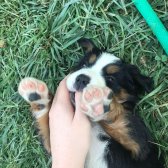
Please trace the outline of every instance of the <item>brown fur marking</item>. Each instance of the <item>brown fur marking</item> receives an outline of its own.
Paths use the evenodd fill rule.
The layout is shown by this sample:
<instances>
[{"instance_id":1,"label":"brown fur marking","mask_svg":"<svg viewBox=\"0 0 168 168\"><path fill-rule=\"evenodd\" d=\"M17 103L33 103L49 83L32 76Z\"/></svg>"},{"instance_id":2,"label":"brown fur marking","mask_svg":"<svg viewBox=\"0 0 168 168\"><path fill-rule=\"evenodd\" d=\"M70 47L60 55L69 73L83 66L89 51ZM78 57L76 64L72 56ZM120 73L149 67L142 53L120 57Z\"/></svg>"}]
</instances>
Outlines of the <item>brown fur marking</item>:
<instances>
[{"instance_id":1,"label":"brown fur marking","mask_svg":"<svg viewBox=\"0 0 168 168\"><path fill-rule=\"evenodd\" d=\"M93 45L90 43L84 43L83 46L85 48L85 52L88 53L92 51L93 49Z\"/></svg>"},{"instance_id":2,"label":"brown fur marking","mask_svg":"<svg viewBox=\"0 0 168 168\"><path fill-rule=\"evenodd\" d=\"M91 64L95 62L96 60L96 54L92 54L89 59L89 63Z\"/></svg>"},{"instance_id":3,"label":"brown fur marking","mask_svg":"<svg viewBox=\"0 0 168 168\"><path fill-rule=\"evenodd\" d=\"M50 138L49 123L49 113L46 113L46 114L38 119L37 119L36 123L37 122L38 127L39 131L39 135L42 137L43 143L43 144L45 148L49 154L51 153L50 144Z\"/></svg>"},{"instance_id":4,"label":"brown fur marking","mask_svg":"<svg viewBox=\"0 0 168 168\"><path fill-rule=\"evenodd\" d=\"M116 95L116 99L118 103L122 103L126 101L130 95L127 93L125 89L121 89L121 91Z\"/></svg>"},{"instance_id":5,"label":"brown fur marking","mask_svg":"<svg viewBox=\"0 0 168 168\"><path fill-rule=\"evenodd\" d=\"M41 104L33 103L31 103L31 111L35 112L38 111L42 110ZM45 104L44 107L45 109Z\"/></svg>"},{"instance_id":6,"label":"brown fur marking","mask_svg":"<svg viewBox=\"0 0 168 168\"><path fill-rule=\"evenodd\" d=\"M110 65L108 66L107 66L106 70L107 74L111 74L115 73L119 71L119 67L115 65Z\"/></svg>"},{"instance_id":7,"label":"brown fur marking","mask_svg":"<svg viewBox=\"0 0 168 168\"><path fill-rule=\"evenodd\" d=\"M42 143L44 146L46 150L49 154L51 153L50 144L50 137L49 122L49 114L48 112L49 112L51 105L53 97L52 94L49 93L48 98L50 101L46 104L45 104L43 109L41 108L41 104L36 103L32 103L30 104L31 106L31 111L34 112L39 112L39 111L44 109L45 107L45 109L49 111L42 116L40 118L36 119L37 129L39 130L39 134L42 139Z\"/></svg>"},{"instance_id":8,"label":"brown fur marking","mask_svg":"<svg viewBox=\"0 0 168 168\"><path fill-rule=\"evenodd\" d=\"M85 53L88 53L92 51L94 47L94 45L92 44L93 43L87 40L82 41L84 40L80 41L79 43L83 49Z\"/></svg>"},{"instance_id":9,"label":"brown fur marking","mask_svg":"<svg viewBox=\"0 0 168 168\"><path fill-rule=\"evenodd\" d=\"M126 118L127 112L120 103L117 102L117 97L114 97L112 102L110 105L110 112L107 117L109 119L107 120L112 122L101 121L100 123L101 125L107 133L122 145L128 150L131 151L133 157L137 156L139 152L140 148L136 141L135 141L130 137L129 132L131 131L127 126L129 122L128 121Z\"/></svg>"}]
</instances>

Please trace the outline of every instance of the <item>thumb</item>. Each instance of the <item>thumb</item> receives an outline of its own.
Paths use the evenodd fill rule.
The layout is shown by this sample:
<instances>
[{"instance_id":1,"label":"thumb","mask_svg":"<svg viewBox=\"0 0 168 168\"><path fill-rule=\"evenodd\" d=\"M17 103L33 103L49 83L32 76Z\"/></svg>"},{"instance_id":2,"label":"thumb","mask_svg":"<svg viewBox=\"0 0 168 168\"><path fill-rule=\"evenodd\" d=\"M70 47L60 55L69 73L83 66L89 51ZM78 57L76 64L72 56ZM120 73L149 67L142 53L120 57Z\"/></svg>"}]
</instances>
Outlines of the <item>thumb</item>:
<instances>
[{"instance_id":1,"label":"thumb","mask_svg":"<svg viewBox=\"0 0 168 168\"><path fill-rule=\"evenodd\" d=\"M75 95L75 107L76 107L74 119L75 118L82 120L81 119L87 120L86 119L88 120L87 116L82 112L81 107L82 96L82 92L76 92Z\"/></svg>"}]
</instances>

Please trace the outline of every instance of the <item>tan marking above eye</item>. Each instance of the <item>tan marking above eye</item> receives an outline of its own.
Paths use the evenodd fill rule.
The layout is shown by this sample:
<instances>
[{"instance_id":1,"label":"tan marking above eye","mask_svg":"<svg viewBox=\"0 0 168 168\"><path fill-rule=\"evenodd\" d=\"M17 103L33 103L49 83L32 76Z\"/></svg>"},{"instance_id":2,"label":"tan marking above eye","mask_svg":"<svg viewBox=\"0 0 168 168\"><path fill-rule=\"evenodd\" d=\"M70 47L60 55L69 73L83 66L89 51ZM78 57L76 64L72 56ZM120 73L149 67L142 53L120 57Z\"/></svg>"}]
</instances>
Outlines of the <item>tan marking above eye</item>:
<instances>
[{"instance_id":1,"label":"tan marking above eye","mask_svg":"<svg viewBox=\"0 0 168 168\"><path fill-rule=\"evenodd\" d=\"M96 54L92 54L89 59L89 63L91 64L95 62L96 60Z\"/></svg>"},{"instance_id":2,"label":"tan marking above eye","mask_svg":"<svg viewBox=\"0 0 168 168\"><path fill-rule=\"evenodd\" d=\"M119 71L119 67L115 65L110 65L108 66L107 66L106 70L107 74L111 74L115 73Z\"/></svg>"}]
</instances>

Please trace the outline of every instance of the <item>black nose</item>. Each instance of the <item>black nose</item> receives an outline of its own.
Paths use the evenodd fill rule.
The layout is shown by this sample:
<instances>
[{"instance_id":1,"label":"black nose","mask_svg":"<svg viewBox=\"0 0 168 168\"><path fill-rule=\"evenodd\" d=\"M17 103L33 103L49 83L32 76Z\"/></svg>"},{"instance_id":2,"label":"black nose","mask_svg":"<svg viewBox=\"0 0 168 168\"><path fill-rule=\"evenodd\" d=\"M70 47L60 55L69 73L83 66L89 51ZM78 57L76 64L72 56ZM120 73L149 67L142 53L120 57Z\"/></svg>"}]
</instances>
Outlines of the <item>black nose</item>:
<instances>
[{"instance_id":1,"label":"black nose","mask_svg":"<svg viewBox=\"0 0 168 168\"><path fill-rule=\"evenodd\" d=\"M84 89L89 82L90 82L90 77L86 76L88 75L80 74L82 75L77 76L75 83L75 87L77 91L79 91L83 90L83 87Z\"/></svg>"}]
</instances>

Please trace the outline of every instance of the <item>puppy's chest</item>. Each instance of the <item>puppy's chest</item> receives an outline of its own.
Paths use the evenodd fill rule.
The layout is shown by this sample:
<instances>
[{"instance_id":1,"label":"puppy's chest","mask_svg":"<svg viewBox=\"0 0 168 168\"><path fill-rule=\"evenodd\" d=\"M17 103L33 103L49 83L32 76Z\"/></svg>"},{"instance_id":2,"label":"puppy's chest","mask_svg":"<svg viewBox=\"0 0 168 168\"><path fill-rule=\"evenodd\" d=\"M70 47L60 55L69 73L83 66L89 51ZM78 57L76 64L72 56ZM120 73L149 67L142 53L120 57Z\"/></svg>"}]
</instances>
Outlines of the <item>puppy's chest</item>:
<instances>
[{"instance_id":1,"label":"puppy's chest","mask_svg":"<svg viewBox=\"0 0 168 168\"><path fill-rule=\"evenodd\" d=\"M96 125L93 125L91 132L91 143L90 147L86 160L85 164L85 168L107 168L107 164L104 158L106 149L107 147L108 142L106 141L101 141L100 138L101 135L107 135L103 130L98 124L94 124Z\"/></svg>"}]
</instances>

